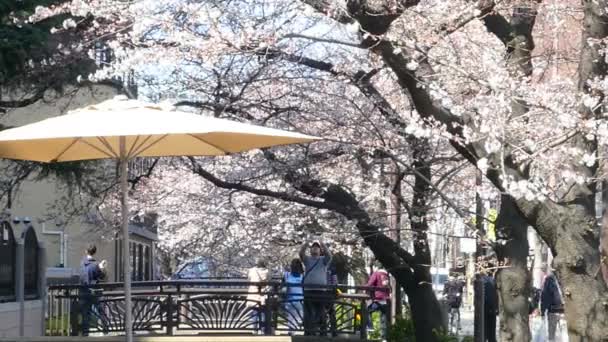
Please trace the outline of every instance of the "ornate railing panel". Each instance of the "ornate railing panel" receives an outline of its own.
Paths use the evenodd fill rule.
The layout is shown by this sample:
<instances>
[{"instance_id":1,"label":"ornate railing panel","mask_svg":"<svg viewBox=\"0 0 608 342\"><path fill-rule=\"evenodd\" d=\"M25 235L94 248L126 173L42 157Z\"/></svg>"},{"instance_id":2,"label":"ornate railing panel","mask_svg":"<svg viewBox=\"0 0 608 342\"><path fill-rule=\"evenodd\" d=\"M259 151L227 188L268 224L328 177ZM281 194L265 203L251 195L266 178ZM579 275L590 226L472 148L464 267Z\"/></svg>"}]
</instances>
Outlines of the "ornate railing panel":
<instances>
[{"instance_id":1,"label":"ornate railing panel","mask_svg":"<svg viewBox=\"0 0 608 342\"><path fill-rule=\"evenodd\" d=\"M225 330L248 331L253 331L261 329L262 316L261 305L259 301L251 301L243 297L235 296L203 296L205 295L177 300L177 308L178 316L177 321L179 329L207 330L218 331Z\"/></svg>"},{"instance_id":2,"label":"ornate railing panel","mask_svg":"<svg viewBox=\"0 0 608 342\"><path fill-rule=\"evenodd\" d=\"M173 335L199 333L220 333L228 331L235 333L276 335L290 333L300 334L304 332L304 299L288 299L278 290L286 286L278 282L251 283L241 280L134 282L132 286L133 312L133 331L139 334L145 333ZM49 287L46 335L80 335L83 331L83 317L89 317L89 335L123 334L125 328L124 315L125 307L122 283L105 283L86 290L76 285L55 285ZM339 286L345 293L341 295L336 286L315 287L316 293L324 293L323 298L312 298L307 294L306 300L322 300L326 311L325 325L313 333L322 333L328 335L358 335L365 339L367 320L366 302L370 293L379 288ZM248 299L248 294L253 294L262 301ZM257 288L256 293L248 293L249 288Z\"/></svg>"}]
</instances>

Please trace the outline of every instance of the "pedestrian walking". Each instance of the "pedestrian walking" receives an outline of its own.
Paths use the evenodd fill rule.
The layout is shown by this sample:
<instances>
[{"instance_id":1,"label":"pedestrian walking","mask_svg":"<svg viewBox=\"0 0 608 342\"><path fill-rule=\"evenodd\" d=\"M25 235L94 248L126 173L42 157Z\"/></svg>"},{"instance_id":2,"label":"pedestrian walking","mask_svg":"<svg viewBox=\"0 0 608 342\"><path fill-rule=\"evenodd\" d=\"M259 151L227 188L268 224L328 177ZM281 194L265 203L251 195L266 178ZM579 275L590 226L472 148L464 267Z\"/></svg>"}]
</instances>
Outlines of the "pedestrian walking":
<instances>
[{"instance_id":1,"label":"pedestrian walking","mask_svg":"<svg viewBox=\"0 0 608 342\"><path fill-rule=\"evenodd\" d=\"M555 341L556 329L561 315L564 311L562 298L558 283L556 278L548 265L544 264L541 268L545 275L543 282L541 293L541 317L547 316L548 330L548 341L552 342Z\"/></svg>"},{"instance_id":2,"label":"pedestrian walking","mask_svg":"<svg viewBox=\"0 0 608 342\"><path fill-rule=\"evenodd\" d=\"M444 285L443 293L446 299L449 309L449 316L450 318L449 327L451 330L454 325L457 331L461 329L460 320L460 308L462 304L462 299L464 287L464 283L459 280L454 276L450 276L448 280Z\"/></svg>"}]
</instances>

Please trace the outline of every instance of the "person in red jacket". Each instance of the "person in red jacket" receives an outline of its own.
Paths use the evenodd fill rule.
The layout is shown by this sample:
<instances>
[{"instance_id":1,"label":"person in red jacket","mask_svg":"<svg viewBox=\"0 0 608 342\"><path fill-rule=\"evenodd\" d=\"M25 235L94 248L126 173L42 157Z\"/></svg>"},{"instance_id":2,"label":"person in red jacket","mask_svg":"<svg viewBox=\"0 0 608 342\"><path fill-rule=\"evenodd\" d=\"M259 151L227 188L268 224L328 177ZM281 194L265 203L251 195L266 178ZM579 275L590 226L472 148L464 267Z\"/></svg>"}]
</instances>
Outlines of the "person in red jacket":
<instances>
[{"instance_id":1,"label":"person in red jacket","mask_svg":"<svg viewBox=\"0 0 608 342\"><path fill-rule=\"evenodd\" d=\"M390 294L389 288L390 286L390 279L388 273L378 265L378 268L371 275L367 283L367 286L374 287L382 287L387 289L385 291L377 290L373 292L371 304L368 307L368 328L373 330L372 313L378 311L381 313L382 337L386 336L385 332L387 325L386 319L388 315Z\"/></svg>"}]
</instances>

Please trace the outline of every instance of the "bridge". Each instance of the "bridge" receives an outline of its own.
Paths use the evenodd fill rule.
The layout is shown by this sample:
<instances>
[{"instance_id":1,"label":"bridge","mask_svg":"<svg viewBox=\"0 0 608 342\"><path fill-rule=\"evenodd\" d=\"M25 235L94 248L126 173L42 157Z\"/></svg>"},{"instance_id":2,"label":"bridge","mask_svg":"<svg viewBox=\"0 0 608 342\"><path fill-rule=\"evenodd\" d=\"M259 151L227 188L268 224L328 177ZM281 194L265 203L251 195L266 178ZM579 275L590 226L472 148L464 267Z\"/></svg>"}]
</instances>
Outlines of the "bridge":
<instances>
[{"instance_id":1,"label":"bridge","mask_svg":"<svg viewBox=\"0 0 608 342\"><path fill-rule=\"evenodd\" d=\"M287 285L277 281L253 283L239 279L212 279L200 281L181 280L173 281L149 281L132 283L133 315L133 331L136 336L155 336L155 341L162 336L181 336L203 341L202 336L214 336L213 342L229 337L238 340L240 335L248 340L280 341L290 340L288 334L299 336L304 334L304 320L301 309L303 301L290 299L284 293ZM99 336L101 340L116 338L125 332L124 314L125 310L123 283L104 283L92 287L90 292L83 292L83 288L78 285L49 285L47 299L46 336L77 336L82 333L81 304L86 293L93 297L89 332L91 336ZM309 333L321 336L353 338L364 340L368 338L367 323L368 316L367 305L373 291L386 289L370 287L337 285L333 286L306 286L304 290L318 290L312 300L322 300L327 310L326 324Z\"/></svg>"}]
</instances>

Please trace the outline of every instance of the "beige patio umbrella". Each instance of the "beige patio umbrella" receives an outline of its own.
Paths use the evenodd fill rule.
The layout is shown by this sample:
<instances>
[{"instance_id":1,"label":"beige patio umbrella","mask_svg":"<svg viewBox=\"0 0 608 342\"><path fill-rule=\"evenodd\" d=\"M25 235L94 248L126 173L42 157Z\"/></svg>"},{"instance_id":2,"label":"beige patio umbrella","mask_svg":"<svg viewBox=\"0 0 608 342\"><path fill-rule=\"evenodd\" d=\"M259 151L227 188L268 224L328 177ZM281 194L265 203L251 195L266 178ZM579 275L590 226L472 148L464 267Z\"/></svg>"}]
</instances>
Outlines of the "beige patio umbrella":
<instances>
[{"instance_id":1,"label":"beige patio umbrella","mask_svg":"<svg viewBox=\"0 0 608 342\"><path fill-rule=\"evenodd\" d=\"M0 157L11 159L45 162L58 162L99 159L116 159L120 166L120 180L122 195L122 221L125 292L125 323L127 340L132 341L132 316L129 252L127 170L128 161L136 157L189 156L214 156L231 154L258 148L315 141L317 137L183 112L166 110L157 105L147 104L136 101L117 98L70 112L66 115L55 117L38 122L0 132Z\"/></svg>"}]
</instances>

